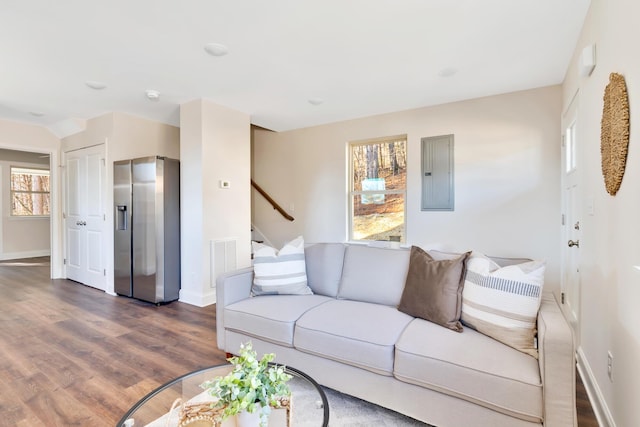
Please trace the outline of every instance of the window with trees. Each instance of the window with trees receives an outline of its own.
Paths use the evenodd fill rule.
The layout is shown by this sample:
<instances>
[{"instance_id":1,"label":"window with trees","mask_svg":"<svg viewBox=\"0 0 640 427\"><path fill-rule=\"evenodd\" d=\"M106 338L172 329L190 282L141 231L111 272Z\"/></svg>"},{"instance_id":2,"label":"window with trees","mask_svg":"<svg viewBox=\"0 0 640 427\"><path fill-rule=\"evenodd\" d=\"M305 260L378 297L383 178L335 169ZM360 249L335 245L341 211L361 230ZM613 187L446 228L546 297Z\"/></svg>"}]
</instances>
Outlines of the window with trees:
<instances>
[{"instance_id":1,"label":"window with trees","mask_svg":"<svg viewBox=\"0 0 640 427\"><path fill-rule=\"evenodd\" d=\"M406 156L406 135L405 135L349 143L350 163L349 193L350 221L349 239L355 241L392 241L405 242Z\"/></svg>"},{"instance_id":2,"label":"window with trees","mask_svg":"<svg viewBox=\"0 0 640 427\"><path fill-rule=\"evenodd\" d=\"M18 167L10 167L11 197L11 215L16 216L50 216L50 197L49 170Z\"/></svg>"}]
</instances>

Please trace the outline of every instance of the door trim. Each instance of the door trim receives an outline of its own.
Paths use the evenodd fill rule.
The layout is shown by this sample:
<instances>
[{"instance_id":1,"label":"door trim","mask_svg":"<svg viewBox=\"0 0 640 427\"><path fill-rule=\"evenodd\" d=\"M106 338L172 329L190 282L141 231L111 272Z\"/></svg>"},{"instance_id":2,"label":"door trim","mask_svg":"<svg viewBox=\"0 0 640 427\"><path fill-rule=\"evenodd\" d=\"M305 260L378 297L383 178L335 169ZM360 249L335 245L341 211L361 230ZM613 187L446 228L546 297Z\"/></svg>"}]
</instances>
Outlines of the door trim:
<instances>
[{"instance_id":1,"label":"door trim","mask_svg":"<svg viewBox=\"0 0 640 427\"><path fill-rule=\"evenodd\" d=\"M571 223L577 220L584 226L584 219L580 210L581 202L581 169L585 167L580 155L579 113L578 109L579 101L579 90L576 91L569 100L566 108L563 112L561 118L561 138L562 142L561 151L560 174L562 227L561 236L561 281L560 285L561 299L561 310L571 325L576 339L576 348L580 347L581 311L581 301L580 256L578 252L575 259L575 265L569 261L570 251L580 251L578 247L568 247L568 239L574 240L573 236L580 236L581 232L578 228L575 232L568 231L575 226ZM570 142L566 140L567 132L571 127L573 131L572 139L577 142L571 150L572 156L575 160L574 169L567 171L567 149L566 144ZM574 288L570 289L571 281L567 280L568 271L569 267L575 267L577 271L572 273L574 277ZM574 199L569 200L569 187L577 188L573 190ZM569 210L573 210L573 218L568 218ZM566 298L572 298L571 301L564 302ZM572 208L568 205L573 202Z\"/></svg>"}]
</instances>

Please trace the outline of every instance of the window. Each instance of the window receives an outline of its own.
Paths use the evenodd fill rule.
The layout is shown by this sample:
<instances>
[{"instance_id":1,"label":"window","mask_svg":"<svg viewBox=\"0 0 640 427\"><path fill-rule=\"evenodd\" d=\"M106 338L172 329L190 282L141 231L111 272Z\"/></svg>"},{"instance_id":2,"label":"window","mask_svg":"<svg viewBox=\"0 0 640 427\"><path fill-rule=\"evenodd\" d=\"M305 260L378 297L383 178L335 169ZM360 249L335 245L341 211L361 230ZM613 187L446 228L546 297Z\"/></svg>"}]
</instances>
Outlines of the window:
<instances>
[{"instance_id":1,"label":"window","mask_svg":"<svg viewBox=\"0 0 640 427\"><path fill-rule=\"evenodd\" d=\"M406 135L389 137L366 141L350 142L349 147L349 161L350 167L349 190L350 222L350 234L349 239L355 241L372 241L376 240L405 242L406 235L405 228L406 168Z\"/></svg>"},{"instance_id":2,"label":"window","mask_svg":"<svg viewBox=\"0 0 640 427\"><path fill-rule=\"evenodd\" d=\"M11 167L11 215L16 216L48 216L50 213L50 197L49 170L36 169L17 167Z\"/></svg>"},{"instance_id":3,"label":"window","mask_svg":"<svg viewBox=\"0 0 640 427\"><path fill-rule=\"evenodd\" d=\"M576 149L575 126L575 121L566 129L564 144L565 144L565 159L566 165L565 169L566 173L569 173L576 169Z\"/></svg>"}]
</instances>

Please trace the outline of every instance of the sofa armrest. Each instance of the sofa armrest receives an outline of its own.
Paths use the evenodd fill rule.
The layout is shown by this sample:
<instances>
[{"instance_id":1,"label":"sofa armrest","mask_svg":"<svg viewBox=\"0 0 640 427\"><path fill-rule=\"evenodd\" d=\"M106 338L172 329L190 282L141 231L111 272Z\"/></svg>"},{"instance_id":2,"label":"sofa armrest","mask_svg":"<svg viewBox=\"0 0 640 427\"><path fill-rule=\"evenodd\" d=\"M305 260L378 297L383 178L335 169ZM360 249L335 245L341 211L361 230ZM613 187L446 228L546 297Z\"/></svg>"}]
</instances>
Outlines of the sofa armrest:
<instances>
[{"instance_id":1,"label":"sofa armrest","mask_svg":"<svg viewBox=\"0 0 640 427\"><path fill-rule=\"evenodd\" d=\"M576 404L575 365L575 347L572 329L563 314L554 295L546 292L543 296L537 321L538 333L539 363L543 387L544 427L564 427L577 426Z\"/></svg>"},{"instance_id":2,"label":"sofa armrest","mask_svg":"<svg viewBox=\"0 0 640 427\"><path fill-rule=\"evenodd\" d=\"M224 308L229 305L250 297L253 278L253 268L249 267L222 274L216 279L216 327L217 345L220 350L226 351L225 346L225 337Z\"/></svg>"}]
</instances>

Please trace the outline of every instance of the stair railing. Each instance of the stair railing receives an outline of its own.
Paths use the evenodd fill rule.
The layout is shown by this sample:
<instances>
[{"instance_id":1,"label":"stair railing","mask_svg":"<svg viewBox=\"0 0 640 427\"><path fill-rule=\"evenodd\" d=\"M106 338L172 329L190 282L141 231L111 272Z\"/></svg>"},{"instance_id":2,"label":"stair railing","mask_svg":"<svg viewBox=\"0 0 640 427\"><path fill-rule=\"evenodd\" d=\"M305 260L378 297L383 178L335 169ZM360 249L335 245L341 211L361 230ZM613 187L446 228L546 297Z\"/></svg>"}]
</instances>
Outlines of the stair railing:
<instances>
[{"instance_id":1,"label":"stair railing","mask_svg":"<svg viewBox=\"0 0 640 427\"><path fill-rule=\"evenodd\" d=\"M251 179L251 183L252 187L256 189L272 206L276 210L286 219L290 221L294 221L294 217L290 216L274 199L269 196L270 195Z\"/></svg>"}]
</instances>

